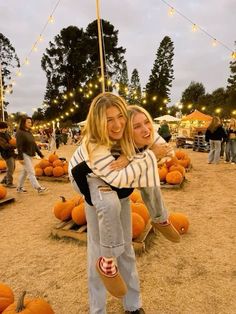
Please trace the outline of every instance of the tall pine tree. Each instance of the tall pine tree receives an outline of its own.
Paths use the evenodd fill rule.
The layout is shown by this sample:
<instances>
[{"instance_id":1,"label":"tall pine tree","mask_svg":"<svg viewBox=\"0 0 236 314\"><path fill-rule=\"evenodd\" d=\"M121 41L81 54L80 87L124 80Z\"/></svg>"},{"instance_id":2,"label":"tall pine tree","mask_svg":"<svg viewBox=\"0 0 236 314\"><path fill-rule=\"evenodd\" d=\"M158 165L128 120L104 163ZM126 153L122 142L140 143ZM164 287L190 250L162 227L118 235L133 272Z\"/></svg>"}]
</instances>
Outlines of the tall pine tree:
<instances>
[{"instance_id":1,"label":"tall pine tree","mask_svg":"<svg viewBox=\"0 0 236 314\"><path fill-rule=\"evenodd\" d=\"M230 72L231 72L230 76L228 80L227 90L228 94L228 98L226 104L226 106L228 110L228 116L230 117L232 114L236 109L236 60L234 60L230 62ZM236 45L236 42L235 43Z\"/></svg>"},{"instance_id":2,"label":"tall pine tree","mask_svg":"<svg viewBox=\"0 0 236 314\"><path fill-rule=\"evenodd\" d=\"M129 91L128 89L129 85L128 70L126 61L124 61L121 66L120 78L119 76L118 81L118 86L119 84L118 92L120 96L121 96L128 101L129 99Z\"/></svg>"},{"instance_id":3,"label":"tall pine tree","mask_svg":"<svg viewBox=\"0 0 236 314\"><path fill-rule=\"evenodd\" d=\"M134 69L132 73L131 78L129 89L129 104L141 104L141 87L140 80L139 76L138 71L137 69Z\"/></svg>"},{"instance_id":4,"label":"tall pine tree","mask_svg":"<svg viewBox=\"0 0 236 314\"><path fill-rule=\"evenodd\" d=\"M171 89L173 78L174 80L173 69L174 45L169 36L165 36L161 42L156 54L156 59L153 66L150 77L145 89L147 102L146 108L150 113L154 117L159 116L167 113L167 108L166 104L170 101L170 87Z\"/></svg>"}]
</instances>

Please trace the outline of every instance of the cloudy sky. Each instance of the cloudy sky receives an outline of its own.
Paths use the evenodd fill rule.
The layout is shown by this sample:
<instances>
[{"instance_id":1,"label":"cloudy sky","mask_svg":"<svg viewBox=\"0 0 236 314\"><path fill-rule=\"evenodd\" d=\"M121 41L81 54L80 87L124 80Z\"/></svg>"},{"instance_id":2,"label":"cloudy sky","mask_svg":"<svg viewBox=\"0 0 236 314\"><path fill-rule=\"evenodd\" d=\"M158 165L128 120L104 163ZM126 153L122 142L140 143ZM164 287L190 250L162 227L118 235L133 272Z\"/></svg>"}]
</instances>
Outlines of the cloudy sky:
<instances>
[{"instance_id":1,"label":"cloudy sky","mask_svg":"<svg viewBox=\"0 0 236 314\"><path fill-rule=\"evenodd\" d=\"M184 89L189 85L191 81L202 82L208 93L219 87L226 87L229 74L230 50L235 50L234 40L236 40L235 25L236 0L144 0L100 0L101 7L100 14L102 18L112 23L119 32L119 45L126 48L126 58L130 75L134 68L138 69L143 88L147 82L156 56L157 50L162 39L167 35L171 37L175 47L174 66L174 74L175 78L171 91L171 104L178 102ZM30 65L22 66L22 76L16 79L16 84L13 95L6 96L9 102L8 113L19 111L26 112L31 116L34 108L41 107L43 100L46 83L46 77L40 65L41 58L50 41L59 33L61 29L70 25L86 28L89 23L96 19L96 0L61 0L54 13L55 22L48 25L43 33L44 40L38 46L38 51L29 54ZM0 32L10 40L22 63L28 55L58 1L59 0L0 0ZM192 21L206 31L209 35L201 31L192 32ZM168 3L178 11L172 17L168 16ZM211 36L222 43L213 48Z\"/></svg>"}]
</instances>

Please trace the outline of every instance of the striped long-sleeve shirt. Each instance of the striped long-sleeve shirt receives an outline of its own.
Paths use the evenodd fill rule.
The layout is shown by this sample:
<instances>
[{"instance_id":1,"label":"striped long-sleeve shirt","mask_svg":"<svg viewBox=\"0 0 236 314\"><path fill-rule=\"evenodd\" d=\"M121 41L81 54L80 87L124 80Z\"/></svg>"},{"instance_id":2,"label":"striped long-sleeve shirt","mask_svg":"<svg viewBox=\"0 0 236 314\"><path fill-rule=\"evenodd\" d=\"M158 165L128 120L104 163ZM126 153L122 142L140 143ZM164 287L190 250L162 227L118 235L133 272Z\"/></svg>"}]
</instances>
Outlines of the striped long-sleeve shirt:
<instances>
[{"instance_id":1,"label":"striped long-sleeve shirt","mask_svg":"<svg viewBox=\"0 0 236 314\"><path fill-rule=\"evenodd\" d=\"M72 185L74 180L71 174L71 169L78 164L83 161L85 161L94 174L99 177L110 185L120 188L150 187L159 186L160 182L157 167L156 159L154 153L148 149L141 153L136 154L133 159L128 165L128 166L118 171L116 170L110 170L109 166L114 159L109 148L101 145L96 147L96 144L90 144L91 146L92 156L89 158L87 150L83 142L82 142L73 155L69 163L69 175Z\"/></svg>"}]
</instances>

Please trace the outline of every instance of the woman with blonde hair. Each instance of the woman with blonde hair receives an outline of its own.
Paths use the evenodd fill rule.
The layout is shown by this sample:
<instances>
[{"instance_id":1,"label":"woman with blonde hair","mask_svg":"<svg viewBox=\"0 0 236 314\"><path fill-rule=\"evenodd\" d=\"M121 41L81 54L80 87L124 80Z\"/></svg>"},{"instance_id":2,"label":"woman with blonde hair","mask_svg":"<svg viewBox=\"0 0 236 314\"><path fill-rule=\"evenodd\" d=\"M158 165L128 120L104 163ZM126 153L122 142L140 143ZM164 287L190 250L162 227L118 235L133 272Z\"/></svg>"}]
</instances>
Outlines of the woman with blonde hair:
<instances>
[{"instance_id":1,"label":"woman with blonde hair","mask_svg":"<svg viewBox=\"0 0 236 314\"><path fill-rule=\"evenodd\" d=\"M232 118L231 118L229 122L228 128L226 130L227 135L226 150L226 162L230 162L230 158L231 159L231 163L234 164L236 163L236 119Z\"/></svg>"},{"instance_id":2,"label":"woman with blonde hair","mask_svg":"<svg viewBox=\"0 0 236 314\"><path fill-rule=\"evenodd\" d=\"M220 159L221 143L226 137L227 136L225 131L222 126L220 118L216 116L214 116L210 124L207 129L205 136L205 140L210 143L210 151L208 155L208 163L211 164L218 164Z\"/></svg>"}]
</instances>

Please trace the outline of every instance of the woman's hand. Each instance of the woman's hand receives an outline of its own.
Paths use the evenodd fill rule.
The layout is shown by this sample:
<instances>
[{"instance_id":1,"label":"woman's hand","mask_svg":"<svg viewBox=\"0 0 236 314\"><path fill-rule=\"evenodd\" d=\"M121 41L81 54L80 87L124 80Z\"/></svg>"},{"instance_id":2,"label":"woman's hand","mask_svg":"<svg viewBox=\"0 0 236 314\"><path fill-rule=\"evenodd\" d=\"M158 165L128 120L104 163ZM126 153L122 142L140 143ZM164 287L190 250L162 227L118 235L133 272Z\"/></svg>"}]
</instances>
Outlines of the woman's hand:
<instances>
[{"instance_id":1,"label":"woman's hand","mask_svg":"<svg viewBox=\"0 0 236 314\"><path fill-rule=\"evenodd\" d=\"M125 168L129 163L129 161L125 155L120 155L117 160L113 161L110 165L109 168L112 170L119 170Z\"/></svg>"},{"instance_id":2,"label":"woman's hand","mask_svg":"<svg viewBox=\"0 0 236 314\"><path fill-rule=\"evenodd\" d=\"M155 155L157 159L162 159L164 157L168 156L169 154L173 149L170 145L166 143L161 143L163 144L153 144L150 148L153 152Z\"/></svg>"}]
</instances>

